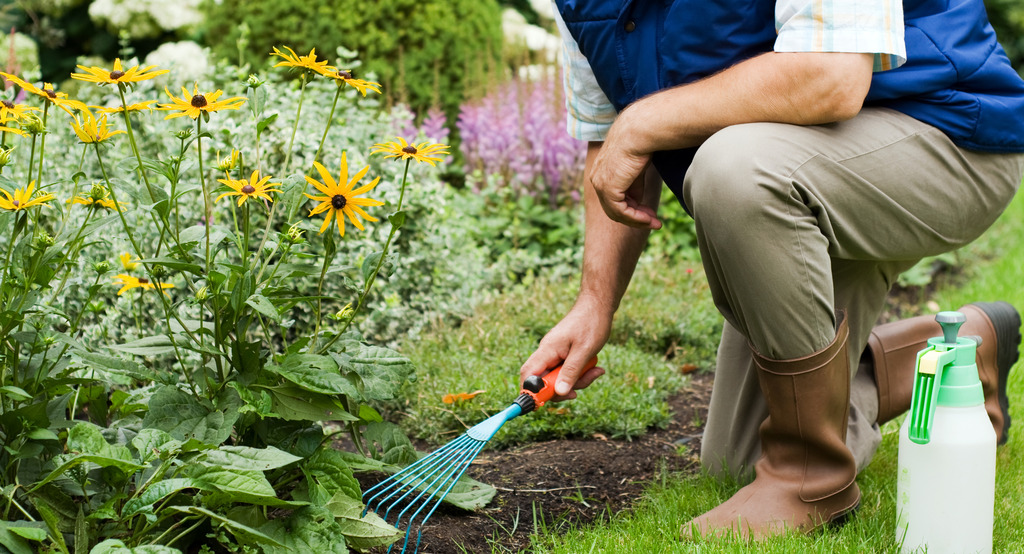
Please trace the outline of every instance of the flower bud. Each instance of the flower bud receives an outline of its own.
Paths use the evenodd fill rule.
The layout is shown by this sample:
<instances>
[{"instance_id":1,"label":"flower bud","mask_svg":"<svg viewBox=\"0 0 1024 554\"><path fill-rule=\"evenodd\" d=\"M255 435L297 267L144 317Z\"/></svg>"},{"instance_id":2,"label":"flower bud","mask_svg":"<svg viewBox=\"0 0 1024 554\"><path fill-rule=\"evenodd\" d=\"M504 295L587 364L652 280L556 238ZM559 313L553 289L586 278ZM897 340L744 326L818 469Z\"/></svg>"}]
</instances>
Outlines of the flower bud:
<instances>
[{"instance_id":1,"label":"flower bud","mask_svg":"<svg viewBox=\"0 0 1024 554\"><path fill-rule=\"evenodd\" d=\"M298 224L294 224L289 227L287 234L287 238L292 244L296 244L300 243L304 240L303 237L304 231L298 227Z\"/></svg>"},{"instance_id":2,"label":"flower bud","mask_svg":"<svg viewBox=\"0 0 1024 554\"><path fill-rule=\"evenodd\" d=\"M45 125L42 119L37 115L33 113L27 113L22 116L22 118L19 124L22 129L31 134L38 135L45 132Z\"/></svg>"},{"instance_id":3,"label":"flower bud","mask_svg":"<svg viewBox=\"0 0 1024 554\"><path fill-rule=\"evenodd\" d=\"M173 135L180 140L185 140L189 139L192 135L193 131L191 127L178 131Z\"/></svg>"},{"instance_id":4,"label":"flower bud","mask_svg":"<svg viewBox=\"0 0 1024 554\"><path fill-rule=\"evenodd\" d=\"M111 270L111 264L106 261L100 261L94 263L92 267L97 273L101 275Z\"/></svg>"},{"instance_id":5,"label":"flower bud","mask_svg":"<svg viewBox=\"0 0 1024 554\"><path fill-rule=\"evenodd\" d=\"M262 80L255 74L250 74L246 82L246 86L249 88L256 89L263 85L266 82Z\"/></svg>"},{"instance_id":6,"label":"flower bud","mask_svg":"<svg viewBox=\"0 0 1024 554\"><path fill-rule=\"evenodd\" d=\"M350 302L343 308L336 313L333 318L338 321L343 321L349 318L354 314L354 310Z\"/></svg>"},{"instance_id":7,"label":"flower bud","mask_svg":"<svg viewBox=\"0 0 1024 554\"><path fill-rule=\"evenodd\" d=\"M218 167L219 171L228 172L233 170L238 167L240 159L240 152L233 149L230 155L220 160Z\"/></svg>"},{"instance_id":8,"label":"flower bud","mask_svg":"<svg viewBox=\"0 0 1024 554\"><path fill-rule=\"evenodd\" d=\"M2 168L9 164L12 160L12 153L15 147L12 146L8 147L0 147L0 168Z\"/></svg>"},{"instance_id":9,"label":"flower bud","mask_svg":"<svg viewBox=\"0 0 1024 554\"><path fill-rule=\"evenodd\" d=\"M206 300L209 296L209 290L208 286L204 286L197 290L195 294L195 298L198 302L202 302Z\"/></svg>"},{"instance_id":10,"label":"flower bud","mask_svg":"<svg viewBox=\"0 0 1024 554\"><path fill-rule=\"evenodd\" d=\"M43 230L38 230L35 235L32 242L32 248L41 251L52 246L55 242L54 238L45 231Z\"/></svg>"}]
</instances>

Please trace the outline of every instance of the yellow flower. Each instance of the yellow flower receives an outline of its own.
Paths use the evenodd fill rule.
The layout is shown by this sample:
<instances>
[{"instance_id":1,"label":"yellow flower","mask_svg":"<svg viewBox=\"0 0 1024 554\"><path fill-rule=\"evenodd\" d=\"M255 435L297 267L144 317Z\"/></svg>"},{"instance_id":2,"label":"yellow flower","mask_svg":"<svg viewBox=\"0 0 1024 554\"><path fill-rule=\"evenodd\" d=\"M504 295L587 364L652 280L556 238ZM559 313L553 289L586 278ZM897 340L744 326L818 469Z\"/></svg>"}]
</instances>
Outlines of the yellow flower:
<instances>
[{"instance_id":1,"label":"yellow flower","mask_svg":"<svg viewBox=\"0 0 1024 554\"><path fill-rule=\"evenodd\" d=\"M235 97L220 101L217 100L224 92L219 89L212 93L201 94L195 84L191 96L186 88L182 86L182 94L181 98L176 97L165 88L165 92L172 100L172 104L159 104L157 108L161 110L176 110L180 112L167 115L165 119L187 116L194 120L198 118L202 112L209 113L224 109L239 109L245 101L245 97Z\"/></svg>"},{"instance_id":2,"label":"yellow flower","mask_svg":"<svg viewBox=\"0 0 1024 554\"><path fill-rule=\"evenodd\" d=\"M285 46L287 53L283 52L276 47L273 47L273 52L269 55L281 57L285 60L274 65L274 67L291 67L307 69L323 74L325 70L330 68L327 61L317 61L314 47L308 55L302 56L297 55L290 47Z\"/></svg>"},{"instance_id":3,"label":"yellow flower","mask_svg":"<svg viewBox=\"0 0 1024 554\"><path fill-rule=\"evenodd\" d=\"M101 185L95 184L92 188L88 196L77 196L67 201L68 204L79 204L96 209L120 210L125 211L123 207L119 208L117 204L113 199L109 197L109 191Z\"/></svg>"},{"instance_id":4,"label":"yellow flower","mask_svg":"<svg viewBox=\"0 0 1024 554\"><path fill-rule=\"evenodd\" d=\"M38 108L17 104L10 100L0 98L0 121L19 121L30 112L38 110Z\"/></svg>"},{"instance_id":5,"label":"yellow flower","mask_svg":"<svg viewBox=\"0 0 1024 554\"><path fill-rule=\"evenodd\" d=\"M360 230L365 229L357 217L358 216L368 221L379 221L363 211L362 206L377 206L385 204L379 200L357 197L372 190L380 182L380 177L375 178L371 183L356 189L355 186L367 173L369 166L364 167L349 181L346 155L343 151L341 159L339 179L335 180L324 166L318 162L313 162L323 182L306 175L306 180L321 192L324 196L314 196L306 193L305 196L321 203L310 212L309 217L326 212L325 220L319 230L321 234L329 227L332 217L336 217L340 236L344 236L345 224L344 214Z\"/></svg>"},{"instance_id":6,"label":"yellow flower","mask_svg":"<svg viewBox=\"0 0 1024 554\"><path fill-rule=\"evenodd\" d=\"M141 81L151 79L169 72L169 70L155 70L155 65L147 66L141 69L137 65L125 71L119 58L114 60L113 70L109 70L99 67L87 67L80 65L76 66L85 73L71 73L72 79L96 83L101 85L110 84L131 84Z\"/></svg>"},{"instance_id":7,"label":"yellow flower","mask_svg":"<svg viewBox=\"0 0 1024 554\"><path fill-rule=\"evenodd\" d=\"M386 154L385 158L393 158L405 160L409 159L413 159L419 162L426 162L433 166L435 161L440 161L444 158L438 156L444 156L449 154L447 145L424 142L416 145L409 143L402 137L396 137L399 142L390 142L374 144L374 149L371 154L381 153Z\"/></svg>"},{"instance_id":8,"label":"yellow flower","mask_svg":"<svg viewBox=\"0 0 1024 554\"><path fill-rule=\"evenodd\" d=\"M280 190L271 188L281 183L268 183L270 176L266 176L261 179L259 176L259 170L254 170L249 180L242 179L238 180L222 179L218 179L218 182L222 183L231 188L232 192L223 193L215 200L218 201L225 197L232 196L239 196L237 204L241 207L249 198L263 198L269 201L274 201L267 193L274 192L280 192Z\"/></svg>"},{"instance_id":9,"label":"yellow flower","mask_svg":"<svg viewBox=\"0 0 1024 554\"><path fill-rule=\"evenodd\" d=\"M150 100L128 105L127 110L129 113L134 112L140 112L144 110L150 111L154 108L151 105L157 102L157 100ZM126 111L126 107L121 105L111 107L91 106L91 107L96 109L100 112L106 114L122 113Z\"/></svg>"},{"instance_id":10,"label":"yellow flower","mask_svg":"<svg viewBox=\"0 0 1024 554\"><path fill-rule=\"evenodd\" d=\"M322 70L317 70L323 75L329 78L335 79L339 86L347 84L355 88L365 97L367 93L367 89L372 90L380 94L380 83L368 81L361 79L354 78L350 70L343 70L328 66Z\"/></svg>"},{"instance_id":11,"label":"yellow flower","mask_svg":"<svg viewBox=\"0 0 1024 554\"><path fill-rule=\"evenodd\" d=\"M16 189L14 195L10 195L7 191L0 189L0 193L5 198L0 198L0 208L11 211L17 211L25 209L35 205L41 205L55 198L53 194L47 193L39 195L33 199L35 182L31 181L26 189Z\"/></svg>"},{"instance_id":12,"label":"yellow flower","mask_svg":"<svg viewBox=\"0 0 1024 554\"><path fill-rule=\"evenodd\" d=\"M125 133L125 130L111 130L108 125L106 114L98 119L89 111L82 112L83 118L80 122L77 117L72 123L72 127L82 143L90 144L93 143L101 143L115 135Z\"/></svg>"},{"instance_id":13,"label":"yellow flower","mask_svg":"<svg viewBox=\"0 0 1024 554\"><path fill-rule=\"evenodd\" d=\"M76 100L70 99L66 93L60 93L55 91L52 83L44 83L41 88L25 81L11 74L0 72L0 76L14 83L24 90L40 97L46 101L61 108L70 115L75 115L71 110L80 111L86 111L87 107L84 103Z\"/></svg>"},{"instance_id":14,"label":"yellow flower","mask_svg":"<svg viewBox=\"0 0 1024 554\"><path fill-rule=\"evenodd\" d=\"M11 133L16 134L23 137L27 135L25 132L19 129L14 128L0 125L0 132L5 133ZM1 124L5 121L0 121Z\"/></svg>"},{"instance_id":15,"label":"yellow flower","mask_svg":"<svg viewBox=\"0 0 1024 554\"><path fill-rule=\"evenodd\" d=\"M130 252L125 252L119 256L119 260L126 271L131 271L137 268L139 264L137 261L132 261L133 257ZM139 260L139 258L134 258L135 260Z\"/></svg>"},{"instance_id":16,"label":"yellow flower","mask_svg":"<svg viewBox=\"0 0 1024 554\"><path fill-rule=\"evenodd\" d=\"M145 278L138 278L125 274L119 274L114 277L113 285L122 285L122 288L117 292L118 296L129 290L136 288L140 288L144 290L152 290L158 288L164 293L163 289L174 288L174 285L169 283L154 283Z\"/></svg>"}]
</instances>

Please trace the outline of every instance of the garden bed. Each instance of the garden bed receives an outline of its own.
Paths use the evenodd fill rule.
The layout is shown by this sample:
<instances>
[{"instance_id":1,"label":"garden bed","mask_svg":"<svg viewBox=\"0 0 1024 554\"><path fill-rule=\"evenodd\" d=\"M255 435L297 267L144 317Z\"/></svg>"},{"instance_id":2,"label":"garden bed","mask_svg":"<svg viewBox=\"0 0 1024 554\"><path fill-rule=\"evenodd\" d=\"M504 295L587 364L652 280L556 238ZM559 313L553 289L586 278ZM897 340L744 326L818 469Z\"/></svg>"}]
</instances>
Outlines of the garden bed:
<instances>
[{"instance_id":1,"label":"garden bed","mask_svg":"<svg viewBox=\"0 0 1024 554\"><path fill-rule=\"evenodd\" d=\"M531 534L547 529L563 532L572 527L600 520L631 506L651 482L664 472L689 472L697 469L702 426L705 421L713 377L711 373L694 374L690 387L669 400L673 416L666 428L654 430L632 441L612 440L600 435L583 438L554 440L532 443L501 451L484 450L469 471L470 477L497 487L497 494L487 507L479 512L467 512L446 506L433 515L424 528L420 552L438 554L455 553L516 552L529 550ZM368 484L379 476L365 476ZM400 542L394 551L400 551Z\"/></svg>"}]
</instances>

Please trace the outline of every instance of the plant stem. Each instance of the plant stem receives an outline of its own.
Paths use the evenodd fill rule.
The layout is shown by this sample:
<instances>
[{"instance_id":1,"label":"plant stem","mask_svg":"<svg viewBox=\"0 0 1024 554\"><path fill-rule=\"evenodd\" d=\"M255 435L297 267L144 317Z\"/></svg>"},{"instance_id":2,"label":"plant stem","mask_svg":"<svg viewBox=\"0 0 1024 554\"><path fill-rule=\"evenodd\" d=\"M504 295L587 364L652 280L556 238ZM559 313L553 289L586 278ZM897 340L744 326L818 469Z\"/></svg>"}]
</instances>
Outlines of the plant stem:
<instances>
[{"instance_id":1,"label":"plant stem","mask_svg":"<svg viewBox=\"0 0 1024 554\"><path fill-rule=\"evenodd\" d=\"M333 116L341 93L344 85L339 82L337 89L327 121L324 132L321 139L316 153L314 158L314 162L318 161L329 130L333 122Z\"/></svg>"},{"instance_id":2,"label":"plant stem","mask_svg":"<svg viewBox=\"0 0 1024 554\"><path fill-rule=\"evenodd\" d=\"M392 226L380 257L373 271L367 279L357 304L352 313L341 330L320 349L319 353L323 353L341 336L345 333L352 323L360 310L364 305L369 293L382 266L397 230L397 226L392 222ZM400 212L403 203L407 182L408 169L412 159L407 159L403 174L401 186L400 198L395 211L396 214Z\"/></svg>"},{"instance_id":3,"label":"plant stem","mask_svg":"<svg viewBox=\"0 0 1024 554\"><path fill-rule=\"evenodd\" d=\"M46 135L45 128L48 112L49 102L45 102L43 108L43 115L42 119L44 131L43 130L43 135L40 141L39 164L39 168L37 174L37 181L42 185L42 174L44 157L45 143L45 139ZM30 164L28 173L31 177L31 162Z\"/></svg>"},{"instance_id":4,"label":"plant stem","mask_svg":"<svg viewBox=\"0 0 1024 554\"><path fill-rule=\"evenodd\" d=\"M285 159L283 166L283 171L287 172L289 165L300 116L303 102L306 82L306 74L304 71L301 76L300 93L295 120Z\"/></svg>"}]
</instances>

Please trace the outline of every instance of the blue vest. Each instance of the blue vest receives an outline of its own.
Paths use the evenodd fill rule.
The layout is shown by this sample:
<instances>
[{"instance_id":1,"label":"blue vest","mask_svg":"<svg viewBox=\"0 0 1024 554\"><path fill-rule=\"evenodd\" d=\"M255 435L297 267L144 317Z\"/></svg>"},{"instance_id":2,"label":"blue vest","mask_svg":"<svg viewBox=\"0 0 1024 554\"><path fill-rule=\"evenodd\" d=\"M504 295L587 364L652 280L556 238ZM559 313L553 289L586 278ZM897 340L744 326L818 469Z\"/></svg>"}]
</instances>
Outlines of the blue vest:
<instances>
[{"instance_id":1,"label":"blue vest","mask_svg":"<svg viewBox=\"0 0 1024 554\"><path fill-rule=\"evenodd\" d=\"M617 110L650 93L703 78L743 60L772 50L776 37L773 0L555 0L567 27L593 68L597 81ZM1024 152L1024 82L1011 66L988 21L982 0L904 0L907 62L899 68L875 73L865 104L891 108L939 128L961 147L992 152ZM695 149L654 153L653 163L677 196Z\"/></svg>"}]
</instances>

